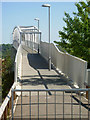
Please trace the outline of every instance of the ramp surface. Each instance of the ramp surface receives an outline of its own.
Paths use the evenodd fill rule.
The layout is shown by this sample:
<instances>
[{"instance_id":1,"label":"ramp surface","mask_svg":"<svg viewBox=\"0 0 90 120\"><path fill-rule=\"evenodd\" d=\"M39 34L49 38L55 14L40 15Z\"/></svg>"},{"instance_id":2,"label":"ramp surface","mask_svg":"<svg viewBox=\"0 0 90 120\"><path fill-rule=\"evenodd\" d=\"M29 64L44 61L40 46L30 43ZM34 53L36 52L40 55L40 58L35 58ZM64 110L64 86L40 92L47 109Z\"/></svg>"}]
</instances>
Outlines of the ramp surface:
<instances>
[{"instance_id":1,"label":"ramp surface","mask_svg":"<svg viewBox=\"0 0 90 120\"><path fill-rule=\"evenodd\" d=\"M21 118L21 114L23 119L29 118L47 118L47 117L52 119L53 118L63 118L63 110L64 112L64 117L67 118L71 118L72 116L72 110L71 106L73 105L73 118L80 118L80 110L81 108L82 112L81 117L83 118L87 118L88 114L88 111L87 102L82 96L82 100L83 106L80 108L79 97L74 93L73 93L72 97L70 93L64 93L64 99L63 97L63 93L61 92L56 92L58 93L52 92L48 92L46 97L46 92L40 92L38 97L38 92L32 92L34 93L27 92L23 92L22 94L22 98L20 95L18 98L15 111L14 114L14 118ZM48 63L42 56L31 50L29 50L29 52L24 48L22 52L23 55L22 60L22 79L19 81L21 86L21 89L70 89L70 86L68 85L68 81L63 75L59 74L52 68L52 69L50 72L48 69ZM22 99L22 108L21 105L21 97ZM63 98L64 100L64 108L63 105ZM71 103L71 101L73 98L73 103Z\"/></svg>"}]
</instances>

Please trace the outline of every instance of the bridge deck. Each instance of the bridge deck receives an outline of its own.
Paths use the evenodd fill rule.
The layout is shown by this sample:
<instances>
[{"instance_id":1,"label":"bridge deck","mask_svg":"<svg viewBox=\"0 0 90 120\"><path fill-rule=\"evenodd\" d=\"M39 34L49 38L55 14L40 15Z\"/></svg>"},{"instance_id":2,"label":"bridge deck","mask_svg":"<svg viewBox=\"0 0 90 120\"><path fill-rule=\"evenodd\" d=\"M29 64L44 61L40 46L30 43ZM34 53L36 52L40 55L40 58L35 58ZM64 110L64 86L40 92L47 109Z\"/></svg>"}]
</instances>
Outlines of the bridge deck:
<instances>
[{"instance_id":1,"label":"bridge deck","mask_svg":"<svg viewBox=\"0 0 90 120\"><path fill-rule=\"evenodd\" d=\"M53 69L50 72L48 69L48 63L44 60L45 59L36 53L32 53L32 49L29 54L24 48L23 50L22 68L22 79L19 81L21 86L21 89L70 89L70 87L68 84L67 80L64 76L59 74ZM30 99L29 92L23 92L22 97L22 117L25 118L29 118L30 116L30 108L31 110L31 117L34 118L38 118L38 112L40 118L46 118L46 105L47 107L46 100L46 94L43 92L40 93L39 100L40 104L38 104L38 93L34 92L31 95L31 109L30 106ZM57 92L56 95L56 107L55 104L55 97L54 92L48 92L48 96L47 94L48 100L48 118L54 118L55 116L55 106L56 108L56 117L58 118L62 118L63 116L63 105L61 104L63 100L63 98L62 93ZM65 105L64 109L65 113L65 118L70 118L71 116L71 101L72 95L71 97L70 93L65 93L64 101L66 105ZM79 99L77 95L74 92L73 94L73 107L74 105L73 112L73 117L75 118L79 118L79 109L80 111L79 102L78 104ZM19 96L17 101L16 108L14 113L14 117L16 118L20 118L21 116L21 96ZM81 105L82 115L80 115L84 118L87 118L88 114L87 106L87 102L82 96L82 101L84 105L82 107ZM39 109L38 111L38 107L39 105ZM85 107L86 105L86 109Z\"/></svg>"},{"instance_id":2,"label":"bridge deck","mask_svg":"<svg viewBox=\"0 0 90 120\"><path fill-rule=\"evenodd\" d=\"M29 53L23 49L23 53L22 68L22 78L20 82L22 87L22 89L52 89L54 88L59 89L64 88L62 89L67 88L67 89L69 88L67 80L64 76L59 74L53 69L50 71L48 69L48 64L44 58L36 53L32 53L32 50L30 51L31 53Z\"/></svg>"}]
</instances>

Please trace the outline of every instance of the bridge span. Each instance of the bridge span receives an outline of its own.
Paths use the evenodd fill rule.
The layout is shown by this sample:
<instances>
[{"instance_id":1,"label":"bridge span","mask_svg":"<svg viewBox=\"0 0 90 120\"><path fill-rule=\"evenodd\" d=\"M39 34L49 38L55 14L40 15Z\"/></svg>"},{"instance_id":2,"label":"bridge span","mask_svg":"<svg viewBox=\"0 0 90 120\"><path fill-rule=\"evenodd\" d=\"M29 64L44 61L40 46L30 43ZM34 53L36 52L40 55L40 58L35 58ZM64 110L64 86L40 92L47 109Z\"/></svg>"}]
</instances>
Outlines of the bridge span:
<instances>
[{"instance_id":1,"label":"bridge span","mask_svg":"<svg viewBox=\"0 0 90 120\"><path fill-rule=\"evenodd\" d=\"M47 43L42 41L41 38L41 31L39 30L34 26L18 26L20 27L15 27L13 31L13 45L14 47L17 51L15 61L15 78L14 83L0 109L0 117L1 119L5 119L9 118L13 120L14 119L29 119L31 120L36 119L59 120L66 120L64 119L73 120L73 119L80 120L89 120L90 118L90 88L86 89L86 82L88 85L89 81L87 79L87 62L74 56L70 55L67 53L63 52L57 48L57 46L52 43L50 45ZM50 71L48 68L48 63L49 57L48 50L50 46L51 62L52 68Z\"/></svg>"},{"instance_id":2,"label":"bridge span","mask_svg":"<svg viewBox=\"0 0 90 120\"><path fill-rule=\"evenodd\" d=\"M27 119L34 118L40 119L40 118L44 119L48 118L49 119L56 119L69 118L67 119L74 118L88 118L88 101L83 97L85 96L78 95L79 93L81 91L77 91L78 93L77 95L75 91L64 91L67 89L72 89L69 82L67 78L61 74L56 70L52 67L51 71L48 70L48 63L41 55L36 52L29 49L29 52L23 45L22 54L22 73L21 79L18 80L19 87L18 85L17 88L18 89L21 91L15 91L18 96L17 99L17 103L12 105L15 109L13 116L14 119L21 118ZM54 89L50 91L45 91L50 89ZM37 91L32 91L35 90ZM58 91L61 90L63 91ZM81 114L80 112L81 109Z\"/></svg>"}]
</instances>

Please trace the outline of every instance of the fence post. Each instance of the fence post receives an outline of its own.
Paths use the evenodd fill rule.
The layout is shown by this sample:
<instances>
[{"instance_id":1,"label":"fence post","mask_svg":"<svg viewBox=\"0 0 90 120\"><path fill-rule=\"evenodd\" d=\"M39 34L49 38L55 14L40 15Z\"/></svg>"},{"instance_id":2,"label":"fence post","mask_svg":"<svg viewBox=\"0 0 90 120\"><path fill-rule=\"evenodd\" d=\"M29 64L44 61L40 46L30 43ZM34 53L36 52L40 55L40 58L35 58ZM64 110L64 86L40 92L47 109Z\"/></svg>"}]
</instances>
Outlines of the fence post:
<instances>
[{"instance_id":1,"label":"fence post","mask_svg":"<svg viewBox=\"0 0 90 120\"><path fill-rule=\"evenodd\" d=\"M4 120L7 120L7 108L6 106L4 113Z\"/></svg>"},{"instance_id":2,"label":"fence post","mask_svg":"<svg viewBox=\"0 0 90 120\"><path fill-rule=\"evenodd\" d=\"M12 102L12 117L11 115L12 120L13 120L13 89L11 90Z\"/></svg>"}]
</instances>

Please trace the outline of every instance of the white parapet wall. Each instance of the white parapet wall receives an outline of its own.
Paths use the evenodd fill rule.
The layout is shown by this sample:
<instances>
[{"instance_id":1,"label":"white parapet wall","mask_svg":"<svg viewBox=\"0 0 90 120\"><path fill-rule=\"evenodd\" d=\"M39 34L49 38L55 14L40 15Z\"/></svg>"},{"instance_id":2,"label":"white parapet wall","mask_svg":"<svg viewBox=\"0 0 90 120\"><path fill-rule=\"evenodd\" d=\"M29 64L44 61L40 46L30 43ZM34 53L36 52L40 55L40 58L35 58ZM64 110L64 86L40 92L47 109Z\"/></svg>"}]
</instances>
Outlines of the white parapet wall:
<instances>
[{"instance_id":1,"label":"white parapet wall","mask_svg":"<svg viewBox=\"0 0 90 120\"><path fill-rule=\"evenodd\" d=\"M62 52L53 44L52 43L50 47L51 51L51 60L53 65L59 70L66 75L69 79L73 81L74 85L80 88L84 88L85 86L84 84L86 80L87 66L87 62L81 59L71 55L67 53ZM45 42L41 42L41 47L40 45L41 50L41 54L47 61L48 59L48 53L49 49L47 48L49 48L49 44Z\"/></svg>"},{"instance_id":2,"label":"white parapet wall","mask_svg":"<svg viewBox=\"0 0 90 120\"><path fill-rule=\"evenodd\" d=\"M22 75L21 71L22 67L22 45L20 44L17 50L17 52L15 60L15 82L17 82L17 78L21 79L21 75Z\"/></svg>"},{"instance_id":3,"label":"white parapet wall","mask_svg":"<svg viewBox=\"0 0 90 120\"><path fill-rule=\"evenodd\" d=\"M90 88L90 69L87 69L87 80L88 88ZM90 100L90 92L89 90L88 96L89 98L88 99Z\"/></svg>"},{"instance_id":4,"label":"white parapet wall","mask_svg":"<svg viewBox=\"0 0 90 120\"><path fill-rule=\"evenodd\" d=\"M41 42L40 47L41 51L41 55L47 60L48 60L48 53L49 49L47 48L49 48L49 44L45 42Z\"/></svg>"},{"instance_id":5,"label":"white parapet wall","mask_svg":"<svg viewBox=\"0 0 90 120\"><path fill-rule=\"evenodd\" d=\"M84 84L86 80L87 65L87 62L81 59L66 53L65 56L65 70L64 71L67 76L73 81L74 85L78 85L80 87L78 88L83 88L86 86Z\"/></svg>"},{"instance_id":6,"label":"white parapet wall","mask_svg":"<svg viewBox=\"0 0 90 120\"><path fill-rule=\"evenodd\" d=\"M64 73L65 63L65 58L64 60L65 55L66 54L62 52L53 44L51 44L51 60L53 64L57 69L63 73Z\"/></svg>"},{"instance_id":7,"label":"white parapet wall","mask_svg":"<svg viewBox=\"0 0 90 120\"><path fill-rule=\"evenodd\" d=\"M90 88L90 69L87 69L87 79L86 83L89 88Z\"/></svg>"}]
</instances>

